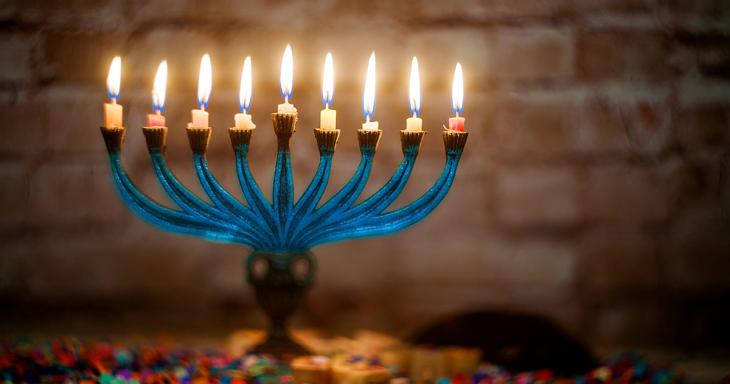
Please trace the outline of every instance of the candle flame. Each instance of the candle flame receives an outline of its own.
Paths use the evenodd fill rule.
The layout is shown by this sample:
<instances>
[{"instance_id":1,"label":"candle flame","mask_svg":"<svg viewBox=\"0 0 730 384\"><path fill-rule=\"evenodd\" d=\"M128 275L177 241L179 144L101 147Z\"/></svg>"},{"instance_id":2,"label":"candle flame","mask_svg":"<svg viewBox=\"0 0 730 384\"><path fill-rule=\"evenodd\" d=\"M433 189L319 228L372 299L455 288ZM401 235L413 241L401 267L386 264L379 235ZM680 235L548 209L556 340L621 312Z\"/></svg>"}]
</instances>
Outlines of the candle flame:
<instances>
[{"instance_id":1,"label":"candle flame","mask_svg":"<svg viewBox=\"0 0 730 384\"><path fill-rule=\"evenodd\" d=\"M322 89L322 99L325 107L329 107L332 102L334 93L334 76L333 59L331 53L328 52L325 59L325 60Z\"/></svg>"},{"instance_id":2,"label":"candle flame","mask_svg":"<svg viewBox=\"0 0 730 384\"><path fill-rule=\"evenodd\" d=\"M455 68L452 86L452 109L454 113L458 116L463 110L464 93L463 76L461 64L457 63Z\"/></svg>"},{"instance_id":3,"label":"candle flame","mask_svg":"<svg viewBox=\"0 0 730 384\"><path fill-rule=\"evenodd\" d=\"M286 47L282 57L281 65L280 82L280 86L282 95L286 102L291 97L293 84L293 58L291 46L288 44Z\"/></svg>"},{"instance_id":4,"label":"candle flame","mask_svg":"<svg viewBox=\"0 0 730 384\"><path fill-rule=\"evenodd\" d=\"M368 121L372 118L374 110L375 104L375 88L376 80L375 82L376 72L376 61L375 54L376 53L372 52L369 59L368 64L367 74L365 83L363 99L363 110L365 117Z\"/></svg>"},{"instance_id":5,"label":"candle flame","mask_svg":"<svg viewBox=\"0 0 730 384\"><path fill-rule=\"evenodd\" d=\"M115 102L118 97L120 92L121 64L121 58L117 56L113 58L110 66L106 82L107 86L108 97Z\"/></svg>"},{"instance_id":6,"label":"candle flame","mask_svg":"<svg viewBox=\"0 0 730 384\"><path fill-rule=\"evenodd\" d=\"M414 118L420 114L421 106L420 75L419 77L418 59L414 56L412 60L411 70L410 74L409 95L410 110Z\"/></svg>"},{"instance_id":7,"label":"candle flame","mask_svg":"<svg viewBox=\"0 0 730 384\"><path fill-rule=\"evenodd\" d=\"M163 60L159 65L155 76L153 89L152 93L153 103L153 110L157 113L161 113L164 109L166 94L167 73L168 73L167 61Z\"/></svg>"},{"instance_id":8,"label":"candle flame","mask_svg":"<svg viewBox=\"0 0 730 384\"><path fill-rule=\"evenodd\" d=\"M239 104L241 112L245 111L247 114L250 110L250 106L252 97L252 74L251 59L249 55L244 61L241 77L241 81L239 95Z\"/></svg>"},{"instance_id":9,"label":"candle flame","mask_svg":"<svg viewBox=\"0 0 730 384\"><path fill-rule=\"evenodd\" d=\"M212 72L210 56L207 53L202 56L201 61L199 74L198 89L198 104L199 108L204 109L208 106L209 99L212 86Z\"/></svg>"}]
</instances>

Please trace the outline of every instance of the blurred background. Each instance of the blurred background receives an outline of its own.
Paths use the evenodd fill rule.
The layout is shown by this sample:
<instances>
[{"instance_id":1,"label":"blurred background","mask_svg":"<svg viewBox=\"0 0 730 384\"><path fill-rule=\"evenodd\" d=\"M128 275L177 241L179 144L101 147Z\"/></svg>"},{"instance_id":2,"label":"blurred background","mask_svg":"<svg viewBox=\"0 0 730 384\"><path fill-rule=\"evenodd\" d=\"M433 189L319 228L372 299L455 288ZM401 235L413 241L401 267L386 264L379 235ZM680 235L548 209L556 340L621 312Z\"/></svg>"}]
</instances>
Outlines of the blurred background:
<instances>
[{"instance_id":1,"label":"blurred background","mask_svg":"<svg viewBox=\"0 0 730 384\"><path fill-rule=\"evenodd\" d=\"M0 1L0 305L2 333L68 333L83 334L187 332L221 336L237 328L264 326L264 321L244 280L243 265L248 249L162 233L131 215L113 190L100 132L108 66L115 54L123 58L121 97L128 134L124 150L125 164L136 183L156 200L167 202L155 181L140 128L151 109L150 91L157 63L166 58L170 68L166 114L170 129L168 155L171 167L187 185L199 192L184 129L195 102L200 55L211 53L214 79L210 108L213 136L208 155L214 172L227 188L238 194L233 157L225 127L232 126L243 58L252 55L254 82L252 112L257 128L250 157L254 174L269 196L276 146L269 115L281 101L278 88L280 57L287 42L294 50L294 102L301 116L292 146L296 191L300 194L312 176L318 159L311 128L318 126L322 69L326 51L334 54L336 76L334 104L342 132L326 197L345 183L359 162L355 131L362 121L361 96L368 55L374 50L378 58L376 116L384 131L366 196L388 180L401 158L398 134L408 116L408 76L411 56L419 57L422 81L424 129L429 130L409 185L395 206L409 202L430 187L442 169L444 154L439 132L450 114L451 77L457 60L464 66L466 123L470 136L454 188L428 220L397 235L318 247L318 277L306 304L293 323L341 332L363 327L404 334L442 316L476 310L528 313L548 318L591 345L654 346L673 348L718 347L730 345L730 5L720 0L592 0L318 1L64 1Z\"/></svg>"}]
</instances>

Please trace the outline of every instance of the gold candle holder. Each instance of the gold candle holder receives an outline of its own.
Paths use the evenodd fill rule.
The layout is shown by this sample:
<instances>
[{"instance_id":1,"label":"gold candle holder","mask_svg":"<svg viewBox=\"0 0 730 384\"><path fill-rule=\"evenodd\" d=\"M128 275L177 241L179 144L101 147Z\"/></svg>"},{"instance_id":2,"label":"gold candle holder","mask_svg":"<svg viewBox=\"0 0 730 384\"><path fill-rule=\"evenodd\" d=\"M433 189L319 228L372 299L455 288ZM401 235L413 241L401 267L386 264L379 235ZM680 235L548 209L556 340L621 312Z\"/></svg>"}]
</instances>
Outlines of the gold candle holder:
<instances>
[{"instance_id":1,"label":"gold candle holder","mask_svg":"<svg viewBox=\"0 0 730 384\"><path fill-rule=\"evenodd\" d=\"M125 137L126 131L126 127L111 127L102 126L100 129L108 152L119 152L123 143Z\"/></svg>"},{"instance_id":2,"label":"gold candle holder","mask_svg":"<svg viewBox=\"0 0 730 384\"><path fill-rule=\"evenodd\" d=\"M166 141L167 137L168 129L167 127L156 126L154 127L143 127L143 133L145 137L147 146L150 151L157 150L161 151L163 154L166 150Z\"/></svg>"},{"instance_id":3,"label":"gold candle holder","mask_svg":"<svg viewBox=\"0 0 730 384\"><path fill-rule=\"evenodd\" d=\"M210 127L200 128L202 127L187 127L186 130L190 145L193 152L197 154L205 154L210 141L210 138L212 130Z\"/></svg>"},{"instance_id":4,"label":"gold candle holder","mask_svg":"<svg viewBox=\"0 0 730 384\"><path fill-rule=\"evenodd\" d=\"M314 131L315 138L317 142L320 153L333 153L335 149L337 143L341 132L339 129L325 129L315 128Z\"/></svg>"},{"instance_id":5,"label":"gold candle holder","mask_svg":"<svg viewBox=\"0 0 730 384\"><path fill-rule=\"evenodd\" d=\"M298 119L297 114L277 113L272 113L272 121L278 144L279 149L289 150L289 141L292 135L296 130L296 123Z\"/></svg>"},{"instance_id":6,"label":"gold candle holder","mask_svg":"<svg viewBox=\"0 0 730 384\"><path fill-rule=\"evenodd\" d=\"M424 137L427 132L423 131L416 131L400 130L400 136L403 154L407 153L406 152L415 150L417 152L420 148L421 143Z\"/></svg>"},{"instance_id":7,"label":"gold candle holder","mask_svg":"<svg viewBox=\"0 0 730 384\"><path fill-rule=\"evenodd\" d=\"M357 129L358 141L361 151L367 151L376 152L383 131L379 129L377 130L371 130Z\"/></svg>"},{"instance_id":8,"label":"gold candle holder","mask_svg":"<svg viewBox=\"0 0 730 384\"><path fill-rule=\"evenodd\" d=\"M443 137L444 144L447 154L453 153L456 151L461 152L464 148L468 137L468 133L466 132L450 130L446 130L442 133Z\"/></svg>"}]
</instances>

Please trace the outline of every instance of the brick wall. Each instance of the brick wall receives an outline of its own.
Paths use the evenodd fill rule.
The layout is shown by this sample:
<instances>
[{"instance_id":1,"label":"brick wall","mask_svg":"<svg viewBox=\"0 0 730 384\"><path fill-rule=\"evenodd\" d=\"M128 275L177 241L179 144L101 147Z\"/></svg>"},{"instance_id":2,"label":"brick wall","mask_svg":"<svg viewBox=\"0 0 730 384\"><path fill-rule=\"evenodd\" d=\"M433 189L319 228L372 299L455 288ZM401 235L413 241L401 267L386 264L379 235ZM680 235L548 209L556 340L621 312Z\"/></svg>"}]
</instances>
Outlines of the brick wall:
<instances>
[{"instance_id":1,"label":"brick wall","mask_svg":"<svg viewBox=\"0 0 730 384\"><path fill-rule=\"evenodd\" d=\"M228 326L247 324L253 299L242 281L242 264L248 250L164 234L137 220L123 207L112 188L99 131L106 73L112 55L124 56L122 101L129 130L124 156L132 177L149 194L164 201L152 175L140 127L150 105L149 92L156 65L163 57L169 61L168 115L171 165L187 185L196 186L183 128L194 105L199 56L207 50L213 56L214 82L210 112L215 130L209 156L215 172L231 190L236 184L226 130L232 123L242 58L251 54L254 65L254 118L259 127L251 157L258 183L269 185L273 166L274 136L267 119L279 101L278 76L280 53L287 42L293 43L295 60L295 102L300 111L300 128L293 142L295 182L300 192L314 171L316 150L308 129L317 125L322 62L325 51L333 51L337 73L335 102L343 135L335 160L330 189L343 185L357 164L355 130L360 122L361 88L369 51L379 55L377 115L385 132L367 194L385 181L401 158L397 134L407 114L407 74L412 54L420 58L423 82L423 117L428 134L412 180L398 205L424 192L441 170L443 154L437 133L449 113L451 72L456 59L464 65L466 84L465 113L471 137L453 190L427 221L396 236L319 247L319 276L302 321L338 327L371 326L403 331L443 314L478 308L524 311L548 316L595 343L677 344L722 342L730 314L730 159L730 4L719 0L609 0L567 1L486 0L371 2L323 0L317 2L91 1L75 0L58 3L50 1L4 2L0 6L0 201L0 294L8 308L35 308L30 314L65 308L183 311L183 317L203 320L238 309Z\"/></svg>"}]
</instances>

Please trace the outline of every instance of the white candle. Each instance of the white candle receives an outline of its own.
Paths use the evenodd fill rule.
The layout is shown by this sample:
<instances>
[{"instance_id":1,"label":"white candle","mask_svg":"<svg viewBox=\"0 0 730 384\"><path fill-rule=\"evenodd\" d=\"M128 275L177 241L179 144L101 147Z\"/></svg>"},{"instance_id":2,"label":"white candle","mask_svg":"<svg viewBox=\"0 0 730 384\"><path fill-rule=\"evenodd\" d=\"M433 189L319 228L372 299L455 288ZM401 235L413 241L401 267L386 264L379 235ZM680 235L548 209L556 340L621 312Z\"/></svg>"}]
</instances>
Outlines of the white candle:
<instances>
[{"instance_id":1,"label":"white candle","mask_svg":"<svg viewBox=\"0 0 730 384\"><path fill-rule=\"evenodd\" d=\"M365 117L365 121L362 125L362 130L379 130L379 125L377 121L371 121L373 115L375 104L375 78L376 74L375 69L376 61L374 52L372 52L368 62L368 66L363 97L363 109Z\"/></svg>"},{"instance_id":2,"label":"white candle","mask_svg":"<svg viewBox=\"0 0 730 384\"><path fill-rule=\"evenodd\" d=\"M418 67L418 62L416 57L413 56L411 68L409 86L409 102L411 114L412 116L406 120L406 131L422 131L422 120L419 116L421 107L420 83L420 79Z\"/></svg>"},{"instance_id":3,"label":"white candle","mask_svg":"<svg viewBox=\"0 0 730 384\"><path fill-rule=\"evenodd\" d=\"M194 128L209 128L209 113L207 112L201 106L201 109L193 109L191 114L192 122L188 124L189 127Z\"/></svg>"},{"instance_id":4,"label":"white candle","mask_svg":"<svg viewBox=\"0 0 730 384\"><path fill-rule=\"evenodd\" d=\"M118 56L112 60L107 79L107 90L111 103L105 103L103 108L104 114L104 119L105 127L123 127L123 107L119 104L117 104L117 99L119 95L121 75L121 58Z\"/></svg>"},{"instance_id":5,"label":"white candle","mask_svg":"<svg viewBox=\"0 0 730 384\"><path fill-rule=\"evenodd\" d=\"M332 102L334 91L334 76L333 61L331 53L327 53L325 60L322 90L322 97L325 107L320 114L320 129L336 129L336 110L328 108Z\"/></svg>"},{"instance_id":6,"label":"white candle","mask_svg":"<svg viewBox=\"0 0 730 384\"><path fill-rule=\"evenodd\" d=\"M208 104L212 85L212 71L210 57L207 53L202 56L200 66L198 88L198 101L199 109L192 109L192 122L188 124L189 127L200 128L209 128L209 114L205 110Z\"/></svg>"},{"instance_id":7,"label":"white candle","mask_svg":"<svg viewBox=\"0 0 730 384\"><path fill-rule=\"evenodd\" d=\"M464 132L465 130L465 118L459 116L463 110L463 101L464 97L463 80L462 68L460 63L457 63L455 69L452 86L452 109L455 115L456 116L449 119L449 130Z\"/></svg>"},{"instance_id":8,"label":"white candle","mask_svg":"<svg viewBox=\"0 0 730 384\"><path fill-rule=\"evenodd\" d=\"M292 95L293 79L293 58L291 46L287 45L282 57L280 79L281 92L284 98L284 103L278 105L277 112L281 114L296 114L297 111L293 104L288 103Z\"/></svg>"},{"instance_id":9,"label":"white candle","mask_svg":"<svg viewBox=\"0 0 730 384\"><path fill-rule=\"evenodd\" d=\"M235 128L242 129L253 129L257 126L252 122L252 119L251 115L244 113L238 113L234 115Z\"/></svg>"},{"instance_id":10,"label":"white candle","mask_svg":"<svg viewBox=\"0 0 730 384\"><path fill-rule=\"evenodd\" d=\"M153 102L153 114L148 114L146 126L149 127L165 127L165 118L162 114L164 108L166 93L167 69L167 64L166 60L163 60L158 67L154 81L152 94Z\"/></svg>"},{"instance_id":11,"label":"white candle","mask_svg":"<svg viewBox=\"0 0 730 384\"><path fill-rule=\"evenodd\" d=\"M251 58L247 56L244 61L241 78L241 83L239 93L239 101L240 113L235 114L234 119L235 127L241 129L253 129L256 127L252 120L251 115L249 115L251 99L252 97L252 77Z\"/></svg>"}]
</instances>

